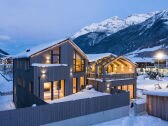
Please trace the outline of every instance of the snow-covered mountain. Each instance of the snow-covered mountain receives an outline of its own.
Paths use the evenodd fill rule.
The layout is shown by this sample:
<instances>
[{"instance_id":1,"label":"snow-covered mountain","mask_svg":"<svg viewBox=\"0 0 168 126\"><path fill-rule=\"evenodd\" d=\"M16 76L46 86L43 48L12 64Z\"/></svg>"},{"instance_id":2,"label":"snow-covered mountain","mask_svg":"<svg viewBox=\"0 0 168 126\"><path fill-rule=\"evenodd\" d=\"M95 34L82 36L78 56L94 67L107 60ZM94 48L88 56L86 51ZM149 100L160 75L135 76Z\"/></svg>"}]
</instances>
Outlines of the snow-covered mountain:
<instances>
[{"instance_id":1,"label":"snow-covered mountain","mask_svg":"<svg viewBox=\"0 0 168 126\"><path fill-rule=\"evenodd\" d=\"M1 49L0 50L0 58L3 57L8 56L6 55L10 55L9 54Z\"/></svg>"},{"instance_id":2,"label":"snow-covered mountain","mask_svg":"<svg viewBox=\"0 0 168 126\"><path fill-rule=\"evenodd\" d=\"M97 31L88 33L80 36L74 39L74 42L80 47L87 53L103 53L112 52L119 55L123 55L136 50L140 50L146 48L151 48L157 46L162 46L162 50L168 46L168 10L163 10L165 11L151 13L149 14L139 14L142 16L135 15L129 16L125 21L127 25L128 26L115 32L107 36L105 32L101 32ZM93 35L91 34L95 34L98 36L93 39L87 36ZM94 44L94 41L99 38L102 38L98 43L97 40ZM105 36L104 39L102 36Z\"/></svg>"},{"instance_id":3,"label":"snow-covered mountain","mask_svg":"<svg viewBox=\"0 0 168 126\"><path fill-rule=\"evenodd\" d=\"M142 14L134 14L129 16L125 19L122 19L116 16L110 18L103 21L99 23L94 23L81 29L81 30L72 36L72 39L74 39L80 36L90 33L88 36L89 39L90 37L90 46L91 46L98 43L104 38L125 28L129 26L137 24L142 22L151 17L158 12L150 12L152 13ZM99 35L100 34L102 35Z\"/></svg>"}]
</instances>

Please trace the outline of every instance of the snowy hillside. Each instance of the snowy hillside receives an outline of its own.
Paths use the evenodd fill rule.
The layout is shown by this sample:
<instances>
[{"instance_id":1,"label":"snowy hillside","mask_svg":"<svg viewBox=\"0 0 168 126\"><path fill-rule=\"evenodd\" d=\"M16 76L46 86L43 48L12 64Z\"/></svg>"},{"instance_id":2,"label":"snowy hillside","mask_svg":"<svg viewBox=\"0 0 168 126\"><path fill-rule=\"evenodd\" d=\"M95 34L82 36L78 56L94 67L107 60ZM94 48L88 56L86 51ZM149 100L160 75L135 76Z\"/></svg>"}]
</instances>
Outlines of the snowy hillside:
<instances>
[{"instance_id":1,"label":"snowy hillside","mask_svg":"<svg viewBox=\"0 0 168 126\"><path fill-rule=\"evenodd\" d=\"M81 30L72 36L73 40L74 39L82 35L92 32L104 32L108 35L109 35L116 32L129 26L132 25L140 23L153 16L156 12L151 12L153 13L141 14L136 14L128 16L126 19L120 19L119 17L115 16L105 20L99 23L94 23L81 29Z\"/></svg>"},{"instance_id":2,"label":"snowy hillside","mask_svg":"<svg viewBox=\"0 0 168 126\"><path fill-rule=\"evenodd\" d=\"M0 50L0 58L5 56L9 54L1 49Z\"/></svg>"},{"instance_id":3,"label":"snowy hillside","mask_svg":"<svg viewBox=\"0 0 168 126\"><path fill-rule=\"evenodd\" d=\"M136 16L136 15L127 17L125 21L125 26L126 27L121 30L117 31L117 30L122 28L117 26L115 30L117 32L107 36L108 35L105 36L106 33L100 32L99 31L87 33L87 34L77 37L74 41L79 47L81 47L84 52L89 53L114 53L118 55L123 55L132 52L136 50L139 50L147 48L152 48L157 46L161 46L164 51L168 52L168 48L166 48L168 45L168 11L164 10L164 11L157 12L156 14L152 13L148 14L145 16L142 14ZM139 52L139 55L144 56L150 56L152 55L152 51L145 51L145 53ZM95 34L94 38L89 37L92 35ZM108 28L107 31L109 31ZM142 22L140 23L137 22ZM123 25L118 25L121 26Z\"/></svg>"}]
</instances>

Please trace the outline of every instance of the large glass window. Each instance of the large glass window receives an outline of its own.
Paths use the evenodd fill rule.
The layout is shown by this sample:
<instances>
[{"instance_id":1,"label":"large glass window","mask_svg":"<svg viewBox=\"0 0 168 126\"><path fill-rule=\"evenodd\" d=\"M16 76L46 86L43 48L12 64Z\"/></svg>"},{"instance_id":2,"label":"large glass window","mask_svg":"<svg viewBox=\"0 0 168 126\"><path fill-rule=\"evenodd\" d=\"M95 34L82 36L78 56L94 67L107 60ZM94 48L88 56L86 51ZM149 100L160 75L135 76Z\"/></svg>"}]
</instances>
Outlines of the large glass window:
<instances>
[{"instance_id":1,"label":"large glass window","mask_svg":"<svg viewBox=\"0 0 168 126\"><path fill-rule=\"evenodd\" d=\"M54 48L53 50L46 52L43 56L43 61L42 62L46 64L56 64L60 63L60 47L56 47L58 48Z\"/></svg>"},{"instance_id":2,"label":"large glass window","mask_svg":"<svg viewBox=\"0 0 168 126\"><path fill-rule=\"evenodd\" d=\"M44 99L45 101L49 101L57 99L64 97L65 93L65 81L63 80L58 80L60 81L49 82L45 82L44 85Z\"/></svg>"},{"instance_id":3,"label":"large glass window","mask_svg":"<svg viewBox=\"0 0 168 126\"><path fill-rule=\"evenodd\" d=\"M79 55L75 50L74 53L73 60L74 58L73 62L74 66L74 72L81 72L85 70L84 67L85 67L85 63L84 59L82 59L81 55Z\"/></svg>"},{"instance_id":4,"label":"large glass window","mask_svg":"<svg viewBox=\"0 0 168 126\"><path fill-rule=\"evenodd\" d=\"M85 80L84 76L82 77L80 77L80 89L83 89L85 84Z\"/></svg>"},{"instance_id":5,"label":"large glass window","mask_svg":"<svg viewBox=\"0 0 168 126\"><path fill-rule=\"evenodd\" d=\"M60 63L60 48L58 47L56 48L52 51L52 62L53 64L57 64Z\"/></svg>"},{"instance_id":6,"label":"large glass window","mask_svg":"<svg viewBox=\"0 0 168 126\"><path fill-rule=\"evenodd\" d=\"M132 85L128 85L128 90L130 93L130 98L132 99L134 96L134 86Z\"/></svg>"},{"instance_id":7,"label":"large glass window","mask_svg":"<svg viewBox=\"0 0 168 126\"><path fill-rule=\"evenodd\" d=\"M131 85L122 85L122 90L129 91L130 93L130 97L131 99L134 98L134 87L131 83Z\"/></svg>"},{"instance_id":8,"label":"large glass window","mask_svg":"<svg viewBox=\"0 0 168 126\"><path fill-rule=\"evenodd\" d=\"M51 96L52 98L51 93L52 87L51 89L52 85L51 87L51 82L45 82L44 85L44 100L47 101L51 101Z\"/></svg>"},{"instance_id":9,"label":"large glass window","mask_svg":"<svg viewBox=\"0 0 168 126\"><path fill-rule=\"evenodd\" d=\"M65 93L64 89L65 83L64 85L64 80L60 80L62 81L54 81L53 87L54 99L58 99L64 97L64 91Z\"/></svg>"},{"instance_id":10,"label":"large glass window","mask_svg":"<svg viewBox=\"0 0 168 126\"><path fill-rule=\"evenodd\" d=\"M77 91L77 78L73 78L73 93L76 93Z\"/></svg>"}]
</instances>

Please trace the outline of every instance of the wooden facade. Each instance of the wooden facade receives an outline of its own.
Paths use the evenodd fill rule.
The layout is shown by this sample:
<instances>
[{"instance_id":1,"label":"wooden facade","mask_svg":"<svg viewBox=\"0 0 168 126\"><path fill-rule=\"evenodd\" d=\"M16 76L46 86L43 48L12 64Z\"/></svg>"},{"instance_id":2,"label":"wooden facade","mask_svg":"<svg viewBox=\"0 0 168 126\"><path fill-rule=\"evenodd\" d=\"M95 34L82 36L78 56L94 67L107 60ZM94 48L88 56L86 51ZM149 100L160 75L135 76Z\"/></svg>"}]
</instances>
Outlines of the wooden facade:
<instances>
[{"instance_id":1,"label":"wooden facade","mask_svg":"<svg viewBox=\"0 0 168 126\"><path fill-rule=\"evenodd\" d=\"M83 87L80 86L82 85L86 85L86 69L88 62L88 60L86 56L72 41L68 40L63 40L65 41L60 42L49 47L46 46L43 50L40 50L35 53L34 53L27 57L22 56L24 57L15 58L13 64L14 68L13 69L14 73L13 78L14 76L14 87L13 85L14 91L14 102L17 108L18 107L25 107L26 105L26 99L20 103L21 101L19 96L23 94L17 91L18 90L18 86L31 93L37 97L45 101L49 101L54 100L58 98L72 94L73 94L73 78L77 78L76 86L75 88L76 92L80 91ZM74 53L79 55L74 60ZM76 72L74 68L75 66L78 71L77 70ZM25 53L29 53L29 50L28 52ZM60 84L63 83L64 81L64 84ZM29 105L28 102L27 105ZM82 79L83 81L80 80Z\"/></svg>"},{"instance_id":2,"label":"wooden facade","mask_svg":"<svg viewBox=\"0 0 168 126\"><path fill-rule=\"evenodd\" d=\"M168 96L161 96L147 95L147 110L148 114L149 114L153 116L155 116L168 121Z\"/></svg>"},{"instance_id":3,"label":"wooden facade","mask_svg":"<svg viewBox=\"0 0 168 126\"><path fill-rule=\"evenodd\" d=\"M113 55L109 55L111 56L101 57L99 60L90 62L89 63L87 78L88 83L93 85L97 90L104 92L110 92L114 89L121 90L125 90L130 92L130 98L135 98L136 96L136 66L129 60L122 56L118 57L117 57Z\"/></svg>"}]
</instances>

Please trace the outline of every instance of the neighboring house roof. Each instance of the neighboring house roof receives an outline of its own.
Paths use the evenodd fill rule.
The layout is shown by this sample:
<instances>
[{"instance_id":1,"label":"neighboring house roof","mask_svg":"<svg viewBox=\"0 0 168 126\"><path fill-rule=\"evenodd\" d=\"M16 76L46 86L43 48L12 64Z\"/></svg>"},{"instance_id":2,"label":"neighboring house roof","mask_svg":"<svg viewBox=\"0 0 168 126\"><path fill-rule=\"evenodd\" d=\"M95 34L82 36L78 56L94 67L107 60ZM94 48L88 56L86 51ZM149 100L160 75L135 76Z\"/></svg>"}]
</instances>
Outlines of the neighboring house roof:
<instances>
[{"instance_id":1,"label":"neighboring house roof","mask_svg":"<svg viewBox=\"0 0 168 126\"><path fill-rule=\"evenodd\" d=\"M149 58L145 57L144 58L140 57L132 57L126 56L126 58L127 58L133 62L134 63L139 63L143 62L147 63L145 62L154 63L154 59L153 58Z\"/></svg>"},{"instance_id":2,"label":"neighboring house roof","mask_svg":"<svg viewBox=\"0 0 168 126\"><path fill-rule=\"evenodd\" d=\"M59 40L49 43L42 44L31 49L25 51L19 54L14 56L14 58L27 58L42 52L47 50L51 48L53 48L57 46L59 46L67 42L68 42L78 51L82 54L83 54L83 56L87 59L88 59L86 55L75 43L68 39L62 39L60 40Z\"/></svg>"},{"instance_id":3,"label":"neighboring house roof","mask_svg":"<svg viewBox=\"0 0 168 126\"><path fill-rule=\"evenodd\" d=\"M115 59L106 64L105 66L107 66L111 63L117 60L122 59L126 60L128 62L134 66L136 66L132 61L123 56L120 56Z\"/></svg>"},{"instance_id":4,"label":"neighboring house roof","mask_svg":"<svg viewBox=\"0 0 168 126\"><path fill-rule=\"evenodd\" d=\"M96 61L105 57L111 56L118 57L114 54L110 53L102 53L98 54L87 54L87 58L88 57L90 62L92 62Z\"/></svg>"}]
</instances>

